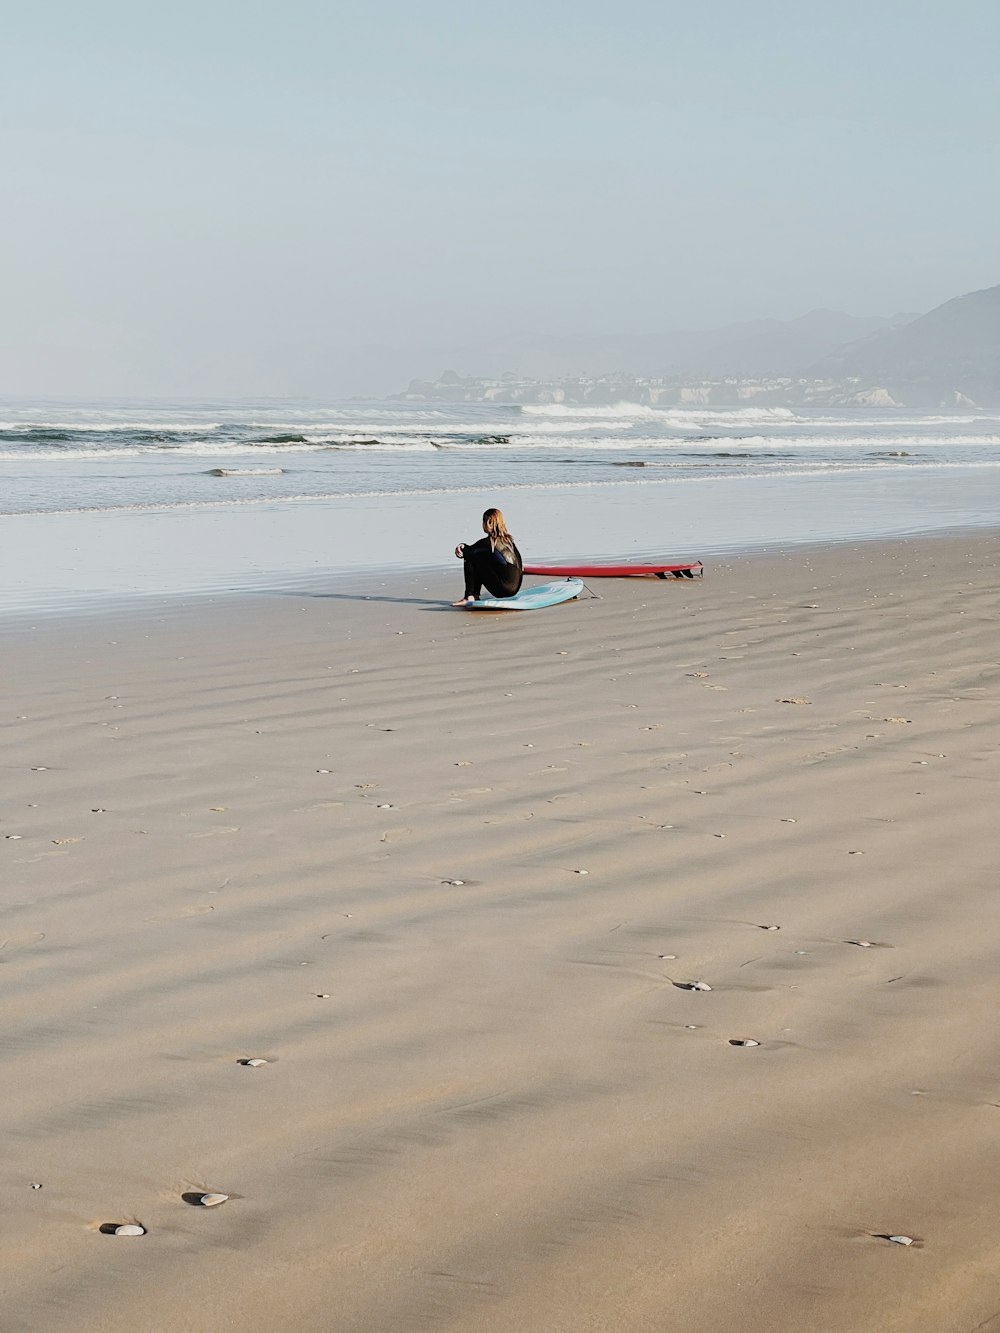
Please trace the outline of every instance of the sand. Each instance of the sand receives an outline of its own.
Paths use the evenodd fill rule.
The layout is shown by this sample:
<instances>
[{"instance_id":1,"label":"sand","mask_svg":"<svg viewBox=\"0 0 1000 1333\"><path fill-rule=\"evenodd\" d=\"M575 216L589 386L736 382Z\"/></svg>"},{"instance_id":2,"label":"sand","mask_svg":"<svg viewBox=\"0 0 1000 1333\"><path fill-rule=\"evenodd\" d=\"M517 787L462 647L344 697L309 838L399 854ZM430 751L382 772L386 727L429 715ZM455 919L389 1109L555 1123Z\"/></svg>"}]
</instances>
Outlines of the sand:
<instances>
[{"instance_id":1,"label":"sand","mask_svg":"<svg viewBox=\"0 0 1000 1333\"><path fill-rule=\"evenodd\" d=\"M980 535L711 561L703 583L603 583L597 597L523 617L453 612L454 570L379 584L374 601L346 583L324 595L268 594L8 626L2 687L5 736L0 834L3 1330L35 1330L564 1333L598 1330L772 1333L971 1330L1000 1326L996 1193L1000 1178L1000 1042L995 1023L1000 954L998 542ZM231 1196L212 1210L195 1202L206 1190ZM101 1234L127 1222L147 1229L138 1237Z\"/></svg>"}]
</instances>

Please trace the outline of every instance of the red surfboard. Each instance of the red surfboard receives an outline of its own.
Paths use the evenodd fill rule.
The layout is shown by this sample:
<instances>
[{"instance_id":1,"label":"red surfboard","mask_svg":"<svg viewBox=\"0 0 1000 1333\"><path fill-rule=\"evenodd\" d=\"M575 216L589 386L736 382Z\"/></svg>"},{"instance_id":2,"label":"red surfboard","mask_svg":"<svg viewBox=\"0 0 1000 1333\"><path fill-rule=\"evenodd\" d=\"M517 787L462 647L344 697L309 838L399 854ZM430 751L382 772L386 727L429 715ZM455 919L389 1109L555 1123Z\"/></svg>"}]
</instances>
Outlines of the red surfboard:
<instances>
[{"instance_id":1,"label":"red surfboard","mask_svg":"<svg viewBox=\"0 0 1000 1333\"><path fill-rule=\"evenodd\" d=\"M703 577L704 567L700 560L668 563L647 563L546 565L524 564L524 573L552 577L626 577L653 576L665 579L669 577L680 578Z\"/></svg>"}]
</instances>

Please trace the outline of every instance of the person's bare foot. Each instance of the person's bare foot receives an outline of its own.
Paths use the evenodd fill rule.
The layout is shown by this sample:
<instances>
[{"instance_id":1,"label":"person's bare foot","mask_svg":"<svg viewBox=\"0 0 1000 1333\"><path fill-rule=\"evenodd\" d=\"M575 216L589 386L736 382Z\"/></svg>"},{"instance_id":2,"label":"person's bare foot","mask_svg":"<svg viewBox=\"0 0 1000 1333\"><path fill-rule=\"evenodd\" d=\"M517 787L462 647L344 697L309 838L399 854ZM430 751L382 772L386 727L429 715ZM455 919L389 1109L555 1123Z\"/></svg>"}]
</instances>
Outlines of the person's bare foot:
<instances>
[{"instance_id":1,"label":"person's bare foot","mask_svg":"<svg viewBox=\"0 0 1000 1333\"><path fill-rule=\"evenodd\" d=\"M452 603L453 607L465 607L470 605L475 602L476 599L472 597L466 597Z\"/></svg>"}]
</instances>

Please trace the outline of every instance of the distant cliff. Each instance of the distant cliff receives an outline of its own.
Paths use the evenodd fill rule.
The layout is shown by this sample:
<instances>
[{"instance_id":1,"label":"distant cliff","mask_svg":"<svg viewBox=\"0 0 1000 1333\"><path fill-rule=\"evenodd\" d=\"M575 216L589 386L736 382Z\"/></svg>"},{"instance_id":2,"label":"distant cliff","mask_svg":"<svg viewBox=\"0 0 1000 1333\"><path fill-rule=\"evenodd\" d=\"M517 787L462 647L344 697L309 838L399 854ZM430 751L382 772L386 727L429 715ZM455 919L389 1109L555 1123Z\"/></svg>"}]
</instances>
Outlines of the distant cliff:
<instances>
[{"instance_id":1,"label":"distant cliff","mask_svg":"<svg viewBox=\"0 0 1000 1333\"><path fill-rule=\"evenodd\" d=\"M1000 285L955 298L900 328L881 330L827 354L811 366L809 373L819 378L853 381L865 389L880 388L905 405L929 407L957 403L973 403L985 407L1000 406Z\"/></svg>"},{"instance_id":2,"label":"distant cliff","mask_svg":"<svg viewBox=\"0 0 1000 1333\"><path fill-rule=\"evenodd\" d=\"M958 297L924 315L862 318L820 310L793 321L756 321L719 330L617 338L542 338L515 340L469 350L462 359L475 361L475 375L448 371L436 381L414 380L400 397L411 400L490 401L509 403L611 403L624 400L652 405L763 405L938 409L1000 408L1000 286Z\"/></svg>"},{"instance_id":3,"label":"distant cliff","mask_svg":"<svg viewBox=\"0 0 1000 1333\"><path fill-rule=\"evenodd\" d=\"M673 376L696 378L791 376L803 373L809 365L848 342L913 319L913 315L859 317L831 310L816 310L793 320L758 320L729 325L719 329L683 330L651 335L537 336L511 337L458 350L440 349L441 364L465 367L465 375L497 379L510 372L517 378L543 381L628 375L643 378Z\"/></svg>"}]
</instances>

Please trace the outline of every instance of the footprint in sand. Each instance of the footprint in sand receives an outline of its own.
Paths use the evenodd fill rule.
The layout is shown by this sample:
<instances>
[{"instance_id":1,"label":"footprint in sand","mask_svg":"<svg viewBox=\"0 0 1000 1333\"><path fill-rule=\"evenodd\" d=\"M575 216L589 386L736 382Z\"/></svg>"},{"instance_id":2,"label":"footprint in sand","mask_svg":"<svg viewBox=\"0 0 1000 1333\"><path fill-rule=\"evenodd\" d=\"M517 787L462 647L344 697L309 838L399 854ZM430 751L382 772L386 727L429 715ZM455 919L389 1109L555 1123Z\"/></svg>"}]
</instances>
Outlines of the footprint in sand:
<instances>
[{"instance_id":1,"label":"footprint in sand","mask_svg":"<svg viewBox=\"0 0 1000 1333\"><path fill-rule=\"evenodd\" d=\"M46 940L45 932L33 932L29 931L19 935L6 936L0 939L0 951L8 948L17 949L31 946Z\"/></svg>"}]
</instances>

